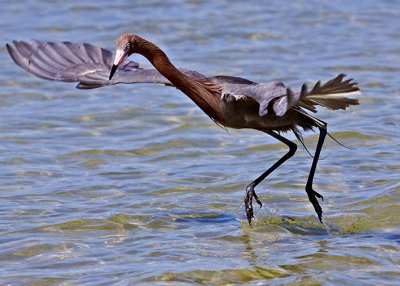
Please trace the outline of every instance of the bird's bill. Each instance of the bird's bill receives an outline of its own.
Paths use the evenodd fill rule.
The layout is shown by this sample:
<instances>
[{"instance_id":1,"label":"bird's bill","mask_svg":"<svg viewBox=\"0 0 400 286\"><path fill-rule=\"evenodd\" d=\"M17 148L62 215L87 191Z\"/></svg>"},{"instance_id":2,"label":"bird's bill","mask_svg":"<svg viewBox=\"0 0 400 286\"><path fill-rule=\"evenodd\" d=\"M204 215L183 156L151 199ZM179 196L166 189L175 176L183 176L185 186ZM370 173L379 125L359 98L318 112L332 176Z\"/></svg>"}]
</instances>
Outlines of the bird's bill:
<instances>
[{"instance_id":1,"label":"bird's bill","mask_svg":"<svg viewBox=\"0 0 400 286\"><path fill-rule=\"evenodd\" d=\"M109 77L109 80L111 80L116 71L118 67L119 66L114 64L111 69Z\"/></svg>"},{"instance_id":2,"label":"bird's bill","mask_svg":"<svg viewBox=\"0 0 400 286\"><path fill-rule=\"evenodd\" d=\"M111 80L115 73L118 68L119 64L121 64L124 60L127 54L124 50L122 50L118 49L117 51L116 49L116 53L113 66L112 66L109 78L109 80Z\"/></svg>"}]
</instances>

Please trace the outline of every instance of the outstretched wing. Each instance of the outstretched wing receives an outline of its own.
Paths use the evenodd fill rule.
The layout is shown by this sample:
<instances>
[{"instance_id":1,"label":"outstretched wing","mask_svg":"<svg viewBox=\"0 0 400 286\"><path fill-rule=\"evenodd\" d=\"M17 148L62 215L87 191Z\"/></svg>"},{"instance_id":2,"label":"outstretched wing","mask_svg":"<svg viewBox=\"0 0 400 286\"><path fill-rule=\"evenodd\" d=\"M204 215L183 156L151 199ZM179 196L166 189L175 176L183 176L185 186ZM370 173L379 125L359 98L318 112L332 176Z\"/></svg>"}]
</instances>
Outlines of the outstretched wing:
<instances>
[{"instance_id":1,"label":"outstretched wing","mask_svg":"<svg viewBox=\"0 0 400 286\"><path fill-rule=\"evenodd\" d=\"M14 62L28 72L38 77L50 80L69 82L78 82L77 88L87 89L123 83L157 83L172 86L172 84L155 69L141 69L138 63L131 61L124 64L118 69L113 79L109 81L109 75L114 53L106 49L86 43L25 41L13 41L14 45L6 44L7 49ZM350 105L358 104L358 100L350 99L343 96L358 90L357 84L349 80L343 81L344 75L340 74L334 79L321 86L319 81L309 93L305 84L300 92L294 93L281 82L263 83L257 83L240 77L222 76L207 77L195 71L180 69L184 73L196 79L206 79L214 82L222 87L222 95L224 100L233 100L259 104L259 116L265 115L271 110L278 116L283 116L288 110L296 105L314 112L316 111L315 106L320 105L332 109L344 109Z\"/></svg>"},{"instance_id":2,"label":"outstretched wing","mask_svg":"<svg viewBox=\"0 0 400 286\"><path fill-rule=\"evenodd\" d=\"M131 61L121 66L111 81L109 79L110 68L112 64L113 56L112 52L106 49L93 45L85 43L59 42L50 42L32 41L28 42L20 41L13 41L14 45L6 44L7 49L14 62L28 72L38 77L49 80L68 82L79 82L76 88L82 88L86 89L118 84L121 83L155 83L171 85L169 81L164 77L155 69L144 69L140 68L138 63ZM205 76L194 71L186 70L181 69L184 73L196 78L204 78Z\"/></svg>"}]
</instances>

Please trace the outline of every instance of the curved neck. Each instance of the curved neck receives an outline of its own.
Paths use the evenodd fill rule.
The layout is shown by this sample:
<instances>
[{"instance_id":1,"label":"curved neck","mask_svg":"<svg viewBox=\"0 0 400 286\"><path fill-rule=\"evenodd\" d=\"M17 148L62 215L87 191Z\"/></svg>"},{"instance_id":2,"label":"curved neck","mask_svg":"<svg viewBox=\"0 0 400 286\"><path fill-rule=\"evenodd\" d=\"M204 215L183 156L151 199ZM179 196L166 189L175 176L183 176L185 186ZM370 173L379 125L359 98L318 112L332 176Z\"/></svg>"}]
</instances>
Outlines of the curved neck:
<instances>
[{"instance_id":1,"label":"curved neck","mask_svg":"<svg viewBox=\"0 0 400 286\"><path fill-rule=\"evenodd\" d=\"M203 80L198 80L188 76L183 73L172 64L164 52L158 47L152 43L146 40L136 36L137 37L135 43L136 52L146 57L155 68L177 88L187 95L193 101L211 118L216 121L223 124L224 122L221 110L217 98L220 94L220 87L211 82Z\"/></svg>"}]
</instances>

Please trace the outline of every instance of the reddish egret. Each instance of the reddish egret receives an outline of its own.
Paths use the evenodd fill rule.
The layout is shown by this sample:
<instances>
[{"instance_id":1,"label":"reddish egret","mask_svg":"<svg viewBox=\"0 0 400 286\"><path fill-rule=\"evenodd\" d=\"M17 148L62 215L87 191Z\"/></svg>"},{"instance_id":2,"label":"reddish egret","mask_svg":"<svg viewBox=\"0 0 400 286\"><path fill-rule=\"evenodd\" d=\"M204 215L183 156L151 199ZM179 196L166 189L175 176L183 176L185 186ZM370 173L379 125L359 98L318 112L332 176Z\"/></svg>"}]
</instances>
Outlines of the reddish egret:
<instances>
[{"instance_id":1,"label":"reddish egret","mask_svg":"<svg viewBox=\"0 0 400 286\"><path fill-rule=\"evenodd\" d=\"M317 198L324 199L321 195L313 189L313 180L317 164L327 131L327 123L309 114L309 112L316 112L316 106L322 106L332 110L345 109L349 106L358 104L358 100L345 97L345 95L358 91L357 84L350 79L343 81L345 75L341 74L322 85L318 81L310 91L304 83L299 92L294 92L281 82L257 83L240 77L224 76L207 77L195 71L176 68L161 49L152 43L136 35L123 34L117 39L114 63L111 68L112 55L110 51L88 44L81 44L66 42L59 43L34 41L30 42L14 42L14 46L7 44L7 50L17 65L35 75L45 79L79 83L78 88L87 89L122 83L159 83L175 87L184 93L216 123L221 126L240 129L249 128L264 132L287 145L290 150L267 170L247 186L244 199L246 216L250 224L254 216L253 205L253 197L261 208L262 204L256 193L255 187L283 163L294 155L297 149L296 144L280 135L281 132L292 131L300 142L304 144L301 132L318 128L319 137L305 189L306 193L322 223L322 209ZM125 62L125 59L135 53L140 54L149 60L155 69L142 69L136 62Z\"/></svg>"}]
</instances>

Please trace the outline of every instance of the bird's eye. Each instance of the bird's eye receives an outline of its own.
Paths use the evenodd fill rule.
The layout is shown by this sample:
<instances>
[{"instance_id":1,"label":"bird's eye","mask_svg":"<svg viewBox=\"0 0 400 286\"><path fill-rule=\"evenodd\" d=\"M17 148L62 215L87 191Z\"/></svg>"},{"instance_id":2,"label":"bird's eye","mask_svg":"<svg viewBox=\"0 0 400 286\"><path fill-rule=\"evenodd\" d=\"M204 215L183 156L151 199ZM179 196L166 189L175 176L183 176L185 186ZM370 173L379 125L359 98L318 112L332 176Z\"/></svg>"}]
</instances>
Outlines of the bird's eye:
<instances>
[{"instance_id":1,"label":"bird's eye","mask_svg":"<svg viewBox=\"0 0 400 286\"><path fill-rule=\"evenodd\" d=\"M125 50L128 50L128 52L131 48L131 44L128 42L125 47Z\"/></svg>"}]
</instances>

